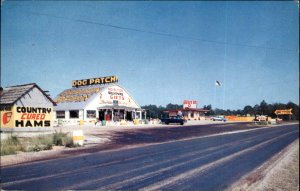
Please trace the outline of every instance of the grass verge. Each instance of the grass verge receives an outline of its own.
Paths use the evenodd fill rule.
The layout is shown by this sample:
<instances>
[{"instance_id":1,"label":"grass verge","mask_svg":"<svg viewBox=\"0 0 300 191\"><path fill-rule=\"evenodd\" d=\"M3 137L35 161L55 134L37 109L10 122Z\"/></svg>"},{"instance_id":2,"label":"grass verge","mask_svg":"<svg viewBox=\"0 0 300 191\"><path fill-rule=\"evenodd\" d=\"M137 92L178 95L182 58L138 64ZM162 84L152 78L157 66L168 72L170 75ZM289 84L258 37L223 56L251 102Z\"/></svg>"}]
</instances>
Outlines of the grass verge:
<instances>
[{"instance_id":1,"label":"grass verge","mask_svg":"<svg viewBox=\"0 0 300 191\"><path fill-rule=\"evenodd\" d=\"M12 135L6 139L1 141L1 156L7 155L16 154L19 152L36 152L44 150L51 150L53 146L78 147L76 146L79 146L74 144L71 136L67 133L59 132L55 132L55 133L48 135L42 135L35 137L18 137L14 135Z\"/></svg>"}]
</instances>

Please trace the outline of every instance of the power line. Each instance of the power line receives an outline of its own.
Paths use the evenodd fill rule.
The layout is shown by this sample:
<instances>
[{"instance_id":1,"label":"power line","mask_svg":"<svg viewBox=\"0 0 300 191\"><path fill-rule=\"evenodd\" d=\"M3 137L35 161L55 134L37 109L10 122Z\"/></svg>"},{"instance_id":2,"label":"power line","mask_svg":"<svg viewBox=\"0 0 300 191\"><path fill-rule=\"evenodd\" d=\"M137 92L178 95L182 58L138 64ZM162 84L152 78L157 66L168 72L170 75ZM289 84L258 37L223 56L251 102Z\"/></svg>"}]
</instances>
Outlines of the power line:
<instances>
[{"instance_id":1,"label":"power line","mask_svg":"<svg viewBox=\"0 0 300 191\"><path fill-rule=\"evenodd\" d=\"M271 47L260 46L256 45L252 45L237 43L232 43L217 41L213 40L209 40L193 37L168 33L159 32L146 30L139 29L137 28L127 27L116 25L109 24L86 20L73 18L60 16L44 13L32 12L24 11L24 13L28 13L29 14L43 16L72 21L77 22L105 27L113 28L121 30L126 30L135 32L146 33L156 35L164 36L172 38L178 38L192 40L200 41L204 42L211 43L226 45L237 46L253 48L257 48L275 50L295 51L299 52L299 50L291 49L283 49Z\"/></svg>"}]
</instances>

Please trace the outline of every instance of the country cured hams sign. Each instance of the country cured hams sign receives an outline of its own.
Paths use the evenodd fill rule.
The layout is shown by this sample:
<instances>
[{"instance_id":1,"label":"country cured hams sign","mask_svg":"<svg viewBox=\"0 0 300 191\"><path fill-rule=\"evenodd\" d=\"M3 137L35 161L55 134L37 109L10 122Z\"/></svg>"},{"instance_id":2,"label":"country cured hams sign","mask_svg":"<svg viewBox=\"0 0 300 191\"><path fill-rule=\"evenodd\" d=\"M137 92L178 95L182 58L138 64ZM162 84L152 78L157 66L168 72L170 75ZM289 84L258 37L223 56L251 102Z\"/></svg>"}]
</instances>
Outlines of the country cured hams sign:
<instances>
[{"instance_id":1,"label":"country cured hams sign","mask_svg":"<svg viewBox=\"0 0 300 191\"><path fill-rule=\"evenodd\" d=\"M15 106L10 108L10 110L1 110L1 127L13 128L14 127L50 127L52 126L51 121L52 123L53 108L35 107L25 107Z\"/></svg>"}]
</instances>

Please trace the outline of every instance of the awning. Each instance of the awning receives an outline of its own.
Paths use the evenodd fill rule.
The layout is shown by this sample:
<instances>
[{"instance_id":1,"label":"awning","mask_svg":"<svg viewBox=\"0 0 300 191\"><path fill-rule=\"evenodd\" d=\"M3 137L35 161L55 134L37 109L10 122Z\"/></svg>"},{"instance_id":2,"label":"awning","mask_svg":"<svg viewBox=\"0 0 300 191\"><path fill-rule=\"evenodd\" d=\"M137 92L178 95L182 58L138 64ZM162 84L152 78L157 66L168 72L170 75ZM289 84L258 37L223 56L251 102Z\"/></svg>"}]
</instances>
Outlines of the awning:
<instances>
[{"instance_id":1,"label":"awning","mask_svg":"<svg viewBox=\"0 0 300 191\"><path fill-rule=\"evenodd\" d=\"M104 109L118 109L122 110L135 111L144 111L144 109L138 108L129 107L125 106L121 106L117 105L113 106L109 105L104 105L106 106L97 107L97 110Z\"/></svg>"}]
</instances>

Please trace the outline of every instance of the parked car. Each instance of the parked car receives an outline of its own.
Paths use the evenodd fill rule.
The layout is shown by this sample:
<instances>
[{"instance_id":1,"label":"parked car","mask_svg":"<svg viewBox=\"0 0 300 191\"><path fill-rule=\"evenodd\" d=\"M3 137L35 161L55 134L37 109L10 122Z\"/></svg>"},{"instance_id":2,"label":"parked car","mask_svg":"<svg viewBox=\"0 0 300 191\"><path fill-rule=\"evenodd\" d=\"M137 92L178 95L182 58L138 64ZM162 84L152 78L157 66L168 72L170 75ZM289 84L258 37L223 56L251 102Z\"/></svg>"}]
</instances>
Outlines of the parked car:
<instances>
[{"instance_id":1,"label":"parked car","mask_svg":"<svg viewBox=\"0 0 300 191\"><path fill-rule=\"evenodd\" d=\"M222 121L226 122L228 120L222 116L215 116L210 118L212 119L210 120L217 121Z\"/></svg>"},{"instance_id":2,"label":"parked car","mask_svg":"<svg viewBox=\"0 0 300 191\"><path fill-rule=\"evenodd\" d=\"M188 122L187 121L179 116L173 116L175 117L163 118L162 117L161 122L166 124L170 124L172 123L184 125L184 123Z\"/></svg>"}]
</instances>

